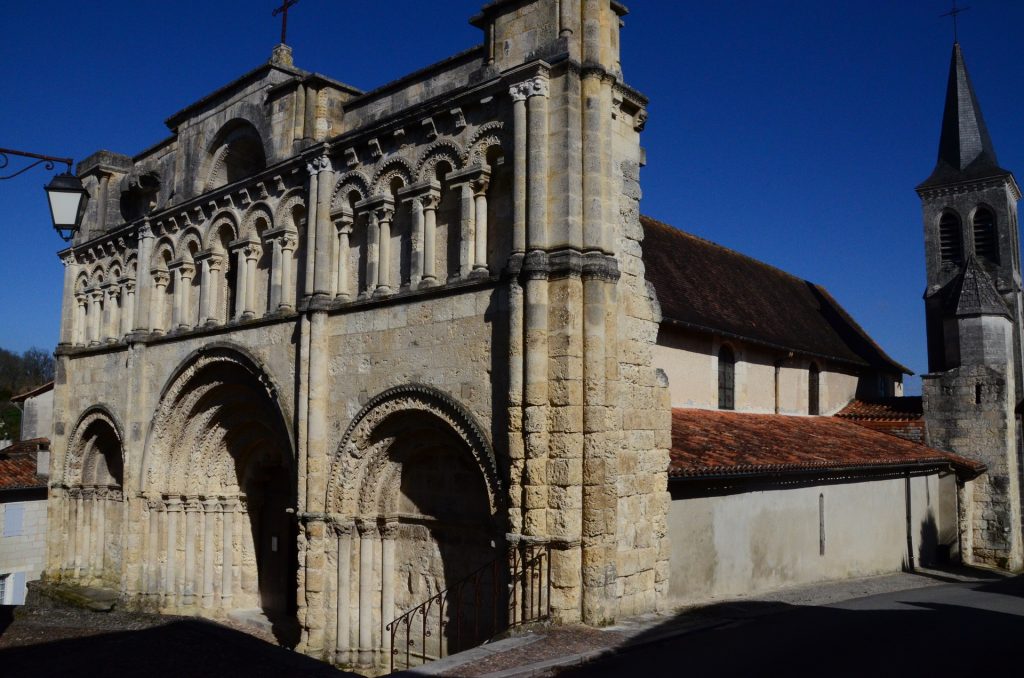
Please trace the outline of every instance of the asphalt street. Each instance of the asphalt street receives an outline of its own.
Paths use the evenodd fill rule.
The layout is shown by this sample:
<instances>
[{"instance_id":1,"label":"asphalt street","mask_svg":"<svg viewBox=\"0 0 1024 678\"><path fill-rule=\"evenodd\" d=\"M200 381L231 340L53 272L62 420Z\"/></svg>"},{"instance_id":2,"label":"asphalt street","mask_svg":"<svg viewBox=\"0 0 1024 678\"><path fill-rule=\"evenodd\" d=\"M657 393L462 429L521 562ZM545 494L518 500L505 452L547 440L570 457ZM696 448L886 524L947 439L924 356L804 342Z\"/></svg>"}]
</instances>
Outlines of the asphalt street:
<instances>
[{"instance_id":1,"label":"asphalt street","mask_svg":"<svg viewBox=\"0 0 1024 678\"><path fill-rule=\"evenodd\" d=\"M720 616L725 623L708 629L649 644L583 666L562 671L559 676L805 676L918 676L979 675L998 671L1010 675L1024 675L1024 576L985 582L947 583L911 590L876 595L823 606L803 606L772 602L725 603L707 613Z\"/></svg>"}]
</instances>

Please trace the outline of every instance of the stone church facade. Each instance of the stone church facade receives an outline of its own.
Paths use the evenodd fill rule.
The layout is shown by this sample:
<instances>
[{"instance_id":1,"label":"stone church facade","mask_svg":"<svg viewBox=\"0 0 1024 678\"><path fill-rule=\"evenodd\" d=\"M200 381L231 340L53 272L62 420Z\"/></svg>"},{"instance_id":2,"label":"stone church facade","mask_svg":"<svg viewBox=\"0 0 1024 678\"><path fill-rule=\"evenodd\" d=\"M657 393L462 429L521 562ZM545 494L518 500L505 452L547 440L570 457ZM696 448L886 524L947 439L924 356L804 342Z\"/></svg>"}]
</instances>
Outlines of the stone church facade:
<instances>
[{"instance_id":1,"label":"stone church facade","mask_svg":"<svg viewBox=\"0 0 1024 678\"><path fill-rule=\"evenodd\" d=\"M550 609L554 621L599 623L656 609L669 585L666 521L670 410L666 378L651 365L658 311L641 262L638 178L646 100L623 81L617 40L624 8L613 0L490 2L475 19L485 43L367 93L293 66L290 49L279 45L270 61L167 119L171 136L133 157L100 150L77 167L92 198L83 229L62 256L66 272L56 382L47 578L113 587L131 604L159 611L217 617L253 608L298 621L304 653L349 665L381 665L391 653L385 623L512 547L550 548Z\"/></svg>"}]
</instances>

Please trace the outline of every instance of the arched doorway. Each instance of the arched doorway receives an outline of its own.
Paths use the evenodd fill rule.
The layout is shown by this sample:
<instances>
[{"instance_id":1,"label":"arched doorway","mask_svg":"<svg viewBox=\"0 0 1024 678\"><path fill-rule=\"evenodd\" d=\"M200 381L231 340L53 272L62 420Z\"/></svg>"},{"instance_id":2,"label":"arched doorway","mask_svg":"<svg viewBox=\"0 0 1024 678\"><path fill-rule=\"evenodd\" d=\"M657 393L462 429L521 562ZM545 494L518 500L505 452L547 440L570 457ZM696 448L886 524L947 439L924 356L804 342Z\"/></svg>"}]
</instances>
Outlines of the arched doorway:
<instances>
[{"instance_id":1,"label":"arched doorway","mask_svg":"<svg viewBox=\"0 0 1024 678\"><path fill-rule=\"evenodd\" d=\"M412 385L388 390L368 402L349 427L333 465L327 507L339 537L334 557L337 565L336 660L345 663L388 667L393 649L405 657L406 642L416 636L417 640L409 646L416 663L443 655L489 637L502 620L495 594L501 591L507 574L501 560L504 554L504 511L501 507L503 493L490 445L472 415L447 395L427 386ZM403 626L396 634L394 647L386 625L404 613L433 598L434 602L419 615L415 632ZM483 572L476 591L465 597L439 595L476 572ZM430 642L423 646L421 622L425 621ZM463 620L476 626L459 627Z\"/></svg>"},{"instance_id":2,"label":"arched doorway","mask_svg":"<svg viewBox=\"0 0 1024 678\"><path fill-rule=\"evenodd\" d=\"M116 587L120 584L122 568L123 485L124 481L122 436L114 418L105 409L97 407L86 411L77 423L70 439L65 463L64 478L66 498L62 514L67 538L61 542L63 575L85 584Z\"/></svg>"},{"instance_id":3,"label":"arched doorway","mask_svg":"<svg viewBox=\"0 0 1024 678\"><path fill-rule=\"evenodd\" d=\"M291 439L272 384L252 360L232 348L208 349L181 367L166 388L156 412L144 460L143 494L148 498L148 525L143 590L165 611L219 615L238 610L261 610L270 621L285 623L295 614L297 570L296 484Z\"/></svg>"}]
</instances>

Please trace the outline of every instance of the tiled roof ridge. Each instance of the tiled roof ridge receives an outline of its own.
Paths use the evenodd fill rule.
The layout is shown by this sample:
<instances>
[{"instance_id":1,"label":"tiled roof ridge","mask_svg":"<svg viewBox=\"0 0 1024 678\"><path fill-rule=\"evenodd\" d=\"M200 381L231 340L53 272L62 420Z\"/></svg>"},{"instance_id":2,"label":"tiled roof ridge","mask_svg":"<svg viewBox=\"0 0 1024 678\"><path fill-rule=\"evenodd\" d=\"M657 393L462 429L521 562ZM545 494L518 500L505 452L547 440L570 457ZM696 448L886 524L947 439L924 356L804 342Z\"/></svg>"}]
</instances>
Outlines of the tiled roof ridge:
<instances>
[{"instance_id":1,"label":"tiled roof ridge","mask_svg":"<svg viewBox=\"0 0 1024 678\"><path fill-rule=\"evenodd\" d=\"M47 391L53 388L54 384L54 380L52 379L47 382L21 393L10 397L10 402L20 402L26 399Z\"/></svg>"},{"instance_id":2,"label":"tiled roof ridge","mask_svg":"<svg viewBox=\"0 0 1024 678\"><path fill-rule=\"evenodd\" d=\"M749 413L695 408L672 408L673 439L668 474L674 478L694 478L720 476L749 476L809 472L847 473L853 471L891 472L898 468L952 467L960 476L973 477L986 470L984 464L956 454L930 447L920 442L878 431L839 417Z\"/></svg>"},{"instance_id":3,"label":"tiled roof ridge","mask_svg":"<svg viewBox=\"0 0 1024 678\"><path fill-rule=\"evenodd\" d=\"M921 396L896 396L883 398L856 398L833 416L848 420L898 421L920 421L923 417L923 413L918 406L913 411L896 409L891 406L894 401L909 403L916 401L920 404Z\"/></svg>"},{"instance_id":4,"label":"tiled roof ridge","mask_svg":"<svg viewBox=\"0 0 1024 678\"><path fill-rule=\"evenodd\" d=\"M682 238L689 238L743 259L749 262L796 282L807 284L823 290L824 288L810 281L788 272L783 269L744 253L672 225L647 215L640 215L641 220L671 232Z\"/></svg>"}]
</instances>

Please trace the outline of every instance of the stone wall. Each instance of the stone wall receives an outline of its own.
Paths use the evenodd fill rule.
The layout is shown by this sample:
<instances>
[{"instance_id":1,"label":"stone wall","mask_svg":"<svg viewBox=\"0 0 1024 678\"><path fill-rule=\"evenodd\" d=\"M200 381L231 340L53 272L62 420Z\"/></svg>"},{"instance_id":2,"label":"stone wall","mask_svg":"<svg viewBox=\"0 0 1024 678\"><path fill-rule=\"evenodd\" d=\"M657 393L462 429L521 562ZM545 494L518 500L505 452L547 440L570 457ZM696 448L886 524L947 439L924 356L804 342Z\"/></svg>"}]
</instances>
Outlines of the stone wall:
<instances>
[{"instance_id":1,"label":"stone wall","mask_svg":"<svg viewBox=\"0 0 1024 678\"><path fill-rule=\"evenodd\" d=\"M39 578L44 568L47 528L47 501L43 499L30 501L0 502L0 576L10 575L6 583L11 590L8 601L0 601L4 604L20 604L24 599L24 584ZM21 515L20 535L7 537L4 532L6 512L17 510ZM15 583L21 586L21 590L14 590Z\"/></svg>"},{"instance_id":2,"label":"stone wall","mask_svg":"<svg viewBox=\"0 0 1024 678\"><path fill-rule=\"evenodd\" d=\"M691 604L831 580L898 572L909 566L906 506L907 479L897 478L811 483L790 487L769 486L731 494L696 496L678 487L669 512L669 528L672 541L671 599L678 604ZM911 536L915 564L936 564L939 546L947 554L957 544L956 483L953 475L934 474L910 478Z\"/></svg>"}]
</instances>

